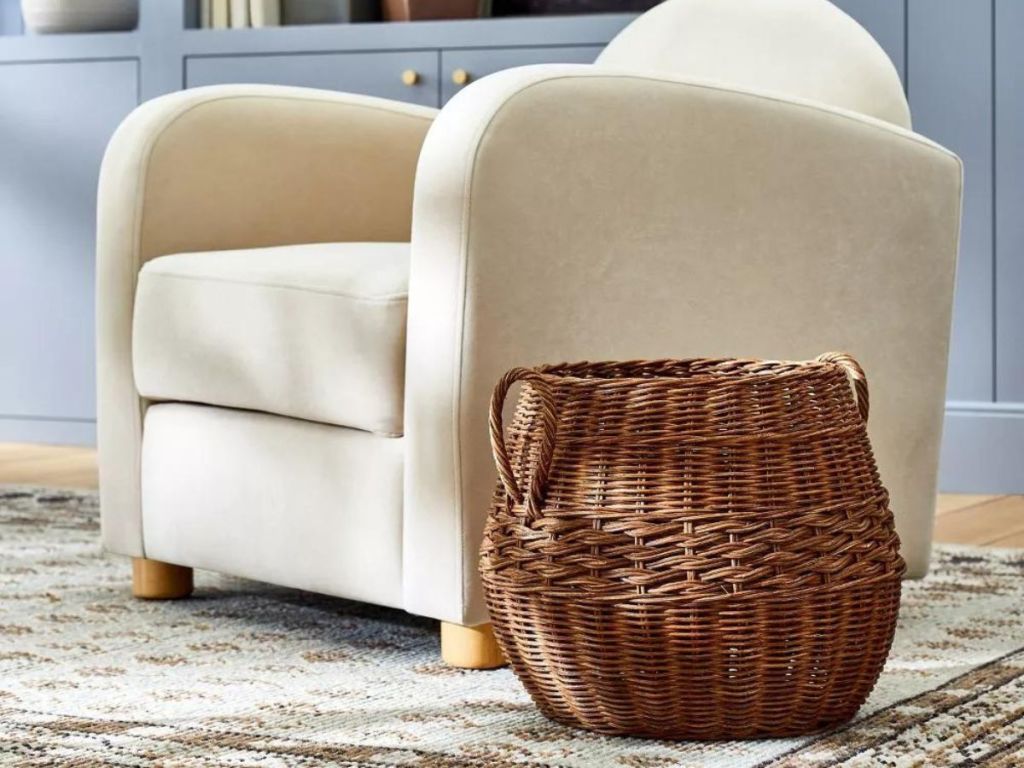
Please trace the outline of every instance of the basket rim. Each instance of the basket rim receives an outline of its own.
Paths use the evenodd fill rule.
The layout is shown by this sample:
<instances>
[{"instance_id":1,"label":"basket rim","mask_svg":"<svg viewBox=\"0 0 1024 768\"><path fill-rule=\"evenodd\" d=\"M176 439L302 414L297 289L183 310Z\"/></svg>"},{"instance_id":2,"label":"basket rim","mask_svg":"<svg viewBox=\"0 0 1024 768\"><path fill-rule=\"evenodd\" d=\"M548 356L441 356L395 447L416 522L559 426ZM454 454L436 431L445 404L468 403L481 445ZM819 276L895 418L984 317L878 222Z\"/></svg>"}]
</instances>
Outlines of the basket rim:
<instances>
[{"instance_id":1,"label":"basket rim","mask_svg":"<svg viewBox=\"0 0 1024 768\"><path fill-rule=\"evenodd\" d=\"M830 360L783 360L737 357L660 358L625 360L583 361L540 364L528 369L543 377L571 383L599 383L604 382L620 384L665 383L721 384L785 379L810 375L831 376L839 373L845 376L847 372L840 363ZM630 371L635 369L651 369L650 375L616 375L615 371ZM685 370L692 365L696 370Z\"/></svg>"}]
</instances>

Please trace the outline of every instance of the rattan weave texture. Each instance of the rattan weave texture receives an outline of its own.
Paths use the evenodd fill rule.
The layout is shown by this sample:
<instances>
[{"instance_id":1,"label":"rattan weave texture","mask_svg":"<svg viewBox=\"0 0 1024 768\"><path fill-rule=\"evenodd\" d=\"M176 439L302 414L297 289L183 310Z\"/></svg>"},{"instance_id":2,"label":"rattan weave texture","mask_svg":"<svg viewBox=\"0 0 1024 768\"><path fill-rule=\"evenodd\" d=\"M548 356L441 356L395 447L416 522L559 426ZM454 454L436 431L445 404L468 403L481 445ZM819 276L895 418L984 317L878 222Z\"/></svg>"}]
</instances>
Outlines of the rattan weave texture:
<instances>
[{"instance_id":1,"label":"rattan weave texture","mask_svg":"<svg viewBox=\"0 0 1024 768\"><path fill-rule=\"evenodd\" d=\"M491 407L491 433L499 480L481 551L481 569L492 621L503 652L541 710L554 720L606 733L708 739L793 735L819 729L850 719L866 698L879 676L893 638L904 568L885 489L880 482L866 430L869 390L862 369L850 356L831 352L813 361L699 360L566 364L509 371L496 388ZM508 391L517 380L524 384L506 441L501 412Z\"/></svg>"}]
</instances>

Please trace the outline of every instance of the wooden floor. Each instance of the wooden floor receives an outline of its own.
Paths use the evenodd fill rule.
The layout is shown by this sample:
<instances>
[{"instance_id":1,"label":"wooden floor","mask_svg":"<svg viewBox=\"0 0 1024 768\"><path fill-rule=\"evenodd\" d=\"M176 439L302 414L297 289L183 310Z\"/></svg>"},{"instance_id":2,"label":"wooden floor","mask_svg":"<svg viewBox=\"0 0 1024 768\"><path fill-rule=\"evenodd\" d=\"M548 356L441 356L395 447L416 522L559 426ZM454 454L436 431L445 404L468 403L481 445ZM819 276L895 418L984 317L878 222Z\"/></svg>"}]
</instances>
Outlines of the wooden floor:
<instances>
[{"instance_id":1,"label":"wooden floor","mask_svg":"<svg viewBox=\"0 0 1024 768\"><path fill-rule=\"evenodd\" d=\"M935 541L1008 547L1024 547L1024 496L999 496L945 494L938 496ZM95 489L97 485L95 450L78 447L12 444L0 444L0 484L21 484L54 487Z\"/></svg>"},{"instance_id":2,"label":"wooden floor","mask_svg":"<svg viewBox=\"0 0 1024 768\"><path fill-rule=\"evenodd\" d=\"M938 497L935 541L1010 547L1024 547L1024 496L996 496L944 494Z\"/></svg>"},{"instance_id":3,"label":"wooden floor","mask_svg":"<svg viewBox=\"0 0 1024 768\"><path fill-rule=\"evenodd\" d=\"M81 447L26 444L0 444L0 484L19 484L63 488L97 489L98 484L95 450Z\"/></svg>"}]
</instances>

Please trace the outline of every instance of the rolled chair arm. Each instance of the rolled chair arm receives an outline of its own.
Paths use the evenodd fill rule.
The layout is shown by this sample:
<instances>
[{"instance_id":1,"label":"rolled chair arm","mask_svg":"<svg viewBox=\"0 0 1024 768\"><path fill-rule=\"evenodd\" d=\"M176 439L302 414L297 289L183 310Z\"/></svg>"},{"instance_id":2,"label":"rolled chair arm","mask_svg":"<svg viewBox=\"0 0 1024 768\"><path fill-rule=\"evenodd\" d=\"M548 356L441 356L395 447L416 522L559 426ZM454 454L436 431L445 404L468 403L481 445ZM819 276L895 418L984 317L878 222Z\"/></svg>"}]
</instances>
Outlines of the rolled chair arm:
<instances>
[{"instance_id":1,"label":"rolled chair arm","mask_svg":"<svg viewBox=\"0 0 1024 768\"><path fill-rule=\"evenodd\" d=\"M801 360L838 348L857 356L872 379L871 435L912 574L923 574L928 556L942 415L960 206L961 166L955 155L905 128L823 104L661 75L615 71L598 67L549 65L505 71L469 86L445 107L425 141L416 181L411 259L405 427L404 587L407 609L464 625L487 621L476 564L483 527L497 477L488 444L488 402L495 383L509 368L564 361L734 356Z\"/></svg>"},{"instance_id":2,"label":"rolled chair arm","mask_svg":"<svg viewBox=\"0 0 1024 768\"><path fill-rule=\"evenodd\" d=\"M409 240L414 175L421 144L437 110L362 96L297 88L240 85L192 89L150 101L133 112L115 133L104 157L99 183L97 276L98 433L104 542L110 550L135 556L143 556L138 483L143 403L135 389L132 372L131 331L137 273L147 260L166 254L317 242Z\"/></svg>"}]
</instances>

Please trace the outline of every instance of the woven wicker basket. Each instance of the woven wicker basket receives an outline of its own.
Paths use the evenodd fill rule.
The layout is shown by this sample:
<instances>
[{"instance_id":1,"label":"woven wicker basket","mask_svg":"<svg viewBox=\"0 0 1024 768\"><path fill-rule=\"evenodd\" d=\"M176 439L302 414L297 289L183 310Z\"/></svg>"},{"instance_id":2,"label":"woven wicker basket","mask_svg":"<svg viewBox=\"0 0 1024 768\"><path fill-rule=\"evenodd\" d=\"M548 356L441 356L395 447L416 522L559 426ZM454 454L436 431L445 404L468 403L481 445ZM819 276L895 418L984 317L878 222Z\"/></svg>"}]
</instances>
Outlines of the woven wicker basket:
<instances>
[{"instance_id":1,"label":"woven wicker basket","mask_svg":"<svg viewBox=\"0 0 1024 768\"><path fill-rule=\"evenodd\" d=\"M503 652L542 712L556 721L606 733L696 740L794 735L820 729L852 718L875 684L893 639L904 569L886 492L880 482L866 431L868 395L864 373L850 356L830 353L810 362L707 360L568 364L510 371L499 383L491 404L492 443L500 477L482 548L481 567L492 622ZM515 381L525 382L506 444L501 406Z\"/></svg>"}]
</instances>

